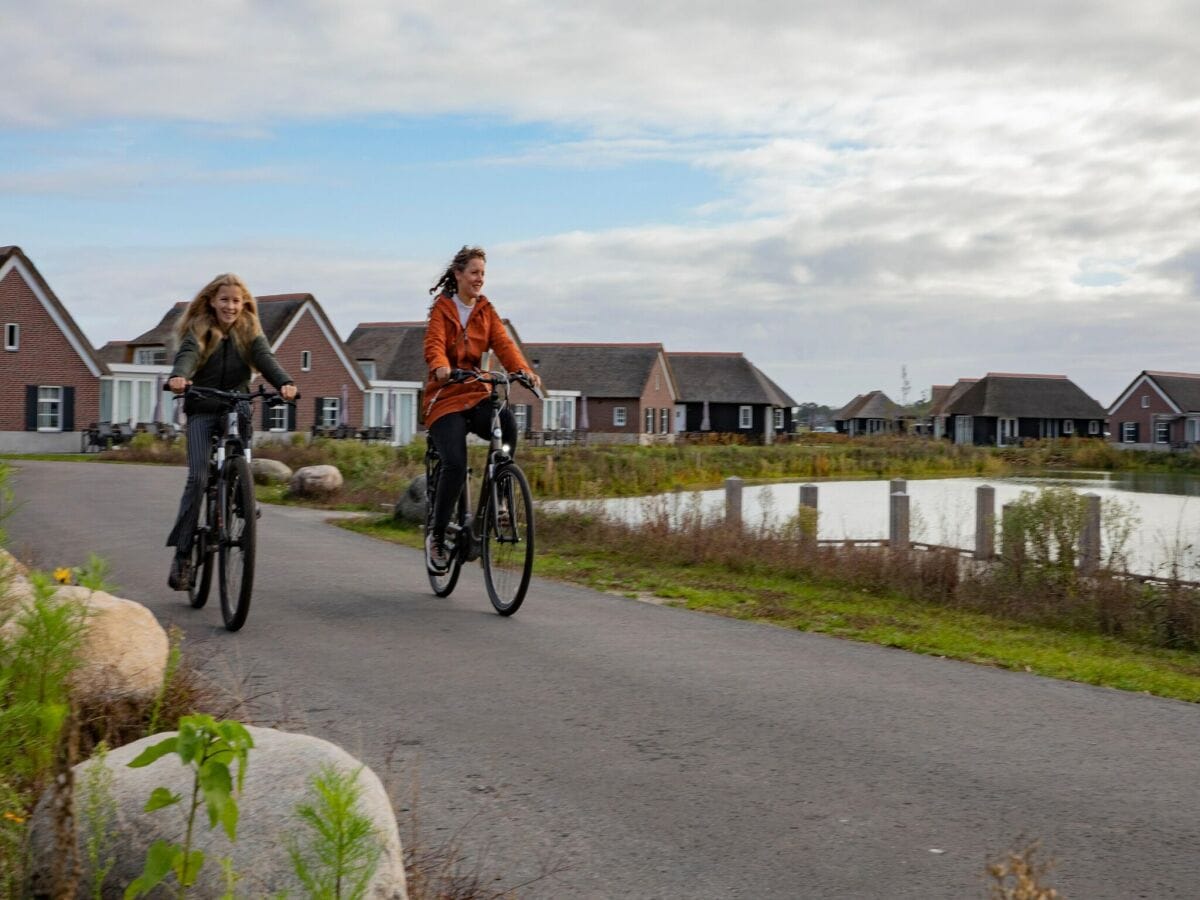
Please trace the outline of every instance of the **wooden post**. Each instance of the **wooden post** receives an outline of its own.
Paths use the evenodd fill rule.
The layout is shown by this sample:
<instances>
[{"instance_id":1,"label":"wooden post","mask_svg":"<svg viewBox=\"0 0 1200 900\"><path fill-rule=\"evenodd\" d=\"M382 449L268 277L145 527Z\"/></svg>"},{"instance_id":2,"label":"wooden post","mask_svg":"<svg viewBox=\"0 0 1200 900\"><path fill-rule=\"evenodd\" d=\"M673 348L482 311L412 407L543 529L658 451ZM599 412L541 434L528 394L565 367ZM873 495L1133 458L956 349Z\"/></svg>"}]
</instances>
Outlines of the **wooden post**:
<instances>
[{"instance_id":1,"label":"wooden post","mask_svg":"<svg viewBox=\"0 0 1200 900\"><path fill-rule=\"evenodd\" d=\"M911 549L909 529L910 517L910 509L909 496L901 491L890 494L889 544L893 551L907 551Z\"/></svg>"},{"instance_id":2,"label":"wooden post","mask_svg":"<svg viewBox=\"0 0 1200 900\"><path fill-rule=\"evenodd\" d=\"M1089 575L1094 574L1099 567L1101 538L1101 497L1094 493L1087 493L1083 495L1086 511L1084 525L1079 538L1079 569L1082 574Z\"/></svg>"},{"instance_id":3,"label":"wooden post","mask_svg":"<svg viewBox=\"0 0 1200 900\"><path fill-rule=\"evenodd\" d=\"M743 479L736 476L725 478L726 505L725 520L727 525L740 528L742 521L742 495Z\"/></svg>"},{"instance_id":4,"label":"wooden post","mask_svg":"<svg viewBox=\"0 0 1200 900\"><path fill-rule=\"evenodd\" d=\"M815 546L818 528L818 488L816 484L809 484L800 485L800 495L798 517L800 523L801 539Z\"/></svg>"},{"instance_id":5,"label":"wooden post","mask_svg":"<svg viewBox=\"0 0 1200 900\"><path fill-rule=\"evenodd\" d=\"M891 494L900 493L907 494L907 484L906 479L897 478L890 481L889 493Z\"/></svg>"},{"instance_id":6,"label":"wooden post","mask_svg":"<svg viewBox=\"0 0 1200 900\"><path fill-rule=\"evenodd\" d=\"M818 485L809 483L800 486L800 495L799 506L813 509L818 509Z\"/></svg>"},{"instance_id":7,"label":"wooden post","mask_svg":"<svg viewBox=\"0 0 1200 900\"><path fill-rule=\"evenodd\" d=\"M990 560L995 554L995 490L993 486L984 485L977 488L976 528L974 558L978 560Z\"/></svg>"}]
</instances>

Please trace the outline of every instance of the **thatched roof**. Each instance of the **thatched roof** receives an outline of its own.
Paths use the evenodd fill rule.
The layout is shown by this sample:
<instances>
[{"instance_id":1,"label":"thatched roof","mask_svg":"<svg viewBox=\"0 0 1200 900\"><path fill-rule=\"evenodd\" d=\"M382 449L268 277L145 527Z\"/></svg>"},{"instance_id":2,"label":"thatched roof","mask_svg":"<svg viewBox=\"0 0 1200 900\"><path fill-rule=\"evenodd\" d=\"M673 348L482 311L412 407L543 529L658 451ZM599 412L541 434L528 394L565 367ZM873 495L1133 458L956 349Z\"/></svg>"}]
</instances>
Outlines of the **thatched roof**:
<instances>
[{"instance_id":1,"label":"thatched roof","mask_svg":"<svg viewBox=\"0 0 1200 900\"><path fill-rule=\"evenodd\" d=\"M894 420L900 418L904 415L902 408L891 400L883 391L877 390L857 396L833 416L833 421L849 421L855 419L875 419Z\"/></svg>"},{"instance_id":2,"label":"thatched roof","mask_svg":"<svg viewBox=\"0 0 1200 900\"><path fill-rule=\"evenodd\" d=\"M417 382L422 383L427 379L428 372L424 357L424 339L426 324L422 322L392 322L362 323L355 328L346 342L352 356L357 360L369 360L375 362L376 380Z\"/></svg>"},{"instance_id":3,"label":"thatched roof","mask_svg":"<svg viewBox=\"0 0 1200 900\"><path fill-rule=\"evenodd\" d=\"M525 356L546 384L559 390L578 391L590 398L625 398L640 397L650 378L653 368L664 351L659 343L632 344L530 343L524 346ZM669 368L666 375L670 381Z\"/></svg>"},{"instance_id":4,"label":"thatched roof","mask_svg":"<svg viewBox=\"0 0 1200 900\"><path fill-rule=\"evenodd\" d=\"M1015 418L1050 418L1103 419L1106 415L1105 409L1063 375L1046 375L989 373L947 406L946 413L954 415Z\"/></svg>"},{"instance_id":5,"label":"thatched roof","mask_svg":"<svg viewBox=\"0 0 1200 900\"><path fill-rule=\"evenodd\" d=\"M797 405L793 399L740 352L669 352L666 356L674 376L681 402L701 402L772 406L789 408Z\"/></svg>"},{"instance_id":6,"label":"thatched roof","mask_svg":"<svg viewBox=\"0 0 1200 900\"><path fill-rule=\"evenodd\" d=\"M946 415L949 407L971 387L980 380L975 378L961 378L953 385L934 385L933 390L932 402L928 415L932 417Z\"/></svg>"}]
</instances>

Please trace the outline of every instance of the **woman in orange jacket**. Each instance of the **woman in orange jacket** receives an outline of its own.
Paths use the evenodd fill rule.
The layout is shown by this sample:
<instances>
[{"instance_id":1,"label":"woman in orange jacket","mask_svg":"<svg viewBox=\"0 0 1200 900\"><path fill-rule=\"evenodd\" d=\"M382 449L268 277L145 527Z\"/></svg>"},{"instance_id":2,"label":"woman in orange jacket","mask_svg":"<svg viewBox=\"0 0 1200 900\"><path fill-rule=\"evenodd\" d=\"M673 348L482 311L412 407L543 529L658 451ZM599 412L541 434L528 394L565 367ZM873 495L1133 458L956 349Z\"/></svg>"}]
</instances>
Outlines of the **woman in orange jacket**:
<instances>
[{"instance_id":1,"label":"woman in orange jacket","mask_svg":"<svg viewBox=\"0 0 1200 900\"><path fill-rule=\"evenodd\" d=\"M427 562L434 571L444 571L450 562L442 538L465 478L467 466L466 436L469 431L486 440L490 438L491 412L489 386L479 382L447 383L453 369L478 370L484 353L491 349L509 373L525 372L538 388L541 382L511 338L489 300L481 293L485 277L486 255L482 248L463 246L430 291L435 297L429 311L423 351L430 375L425 386L425 422L429 436L441 459L441 480L436 495L433 529L427 541ZM515 451L517 436L516 419L507 407L501 414L503 441Z\"/></svg>"}]
</instances>

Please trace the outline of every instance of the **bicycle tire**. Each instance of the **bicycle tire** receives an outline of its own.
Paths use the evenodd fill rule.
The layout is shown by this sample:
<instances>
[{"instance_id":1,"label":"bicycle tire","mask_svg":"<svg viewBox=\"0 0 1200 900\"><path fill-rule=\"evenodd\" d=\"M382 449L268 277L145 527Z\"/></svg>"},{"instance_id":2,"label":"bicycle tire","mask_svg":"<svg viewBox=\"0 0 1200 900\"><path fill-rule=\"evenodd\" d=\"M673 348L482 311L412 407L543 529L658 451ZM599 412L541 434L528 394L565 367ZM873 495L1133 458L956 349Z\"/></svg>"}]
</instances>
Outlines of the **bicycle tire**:
<instances>
[{"instance_id":1,"label":"bicycle tire","mask_svg":"<svg viewBox=\"0 0 1200 900\"><path fill-rule=\"evenodd\" d=\"M464 546L461 541L468 539L465 532L466 507L465 500L465 492L460 492L452 519L460 528L459 534L464 536L457 540L451 554L450 565L445 573L436 573L430 568L426 559L426 570L431 588L437 597L447 597L454 590L462 570ZM427 484L432 483L433 489L427 489L427 510L425 532L426 536L432 531L438 471L436 467L427 480Z\"/></svg>"},{"instance_id":2,"label":"bicycle tire","mask_svg":"<svg viewBox=\"0 0 1200 900\"><path fill-rule=\"evenodd\" d=\"M220 498L222 514L222 526L219 550L221 607L226 630L237 631L244 625L248 614L253 589L256 548L256 512L253 482L248 463L243 455L239 454L227 460L225 477L221 484Z\"/></svg>"},{"instance_id":3,"label":"bicycle tire","mask_svg":"<svg viewBox=\"0 0 1200 900\"><path fill-rule=\"evenodd\" d=\"M197 609L203 608L206 604L211 588L215 560L209 527L209 497L207 492L201 497L201 504L191 554L192 569L191 579L188 586L188 596L191 607Z\"/></svg>"},{"instance_id":4,"label":"bicycle tire","mask_svg":"<svg viewBox=\"0 0 1200 900\"><path fill-rule=\"evenodd\" d=\"M482 560L487 590L493 606L500 615L509 616L516 612L524 600L532 571L535 533L531 492L525 475L517 465L511 464L500 469L489 488L483 533ZM501 522L499 512L500 507L507 507L509 521Z\"/></svg>"}]
</instances>

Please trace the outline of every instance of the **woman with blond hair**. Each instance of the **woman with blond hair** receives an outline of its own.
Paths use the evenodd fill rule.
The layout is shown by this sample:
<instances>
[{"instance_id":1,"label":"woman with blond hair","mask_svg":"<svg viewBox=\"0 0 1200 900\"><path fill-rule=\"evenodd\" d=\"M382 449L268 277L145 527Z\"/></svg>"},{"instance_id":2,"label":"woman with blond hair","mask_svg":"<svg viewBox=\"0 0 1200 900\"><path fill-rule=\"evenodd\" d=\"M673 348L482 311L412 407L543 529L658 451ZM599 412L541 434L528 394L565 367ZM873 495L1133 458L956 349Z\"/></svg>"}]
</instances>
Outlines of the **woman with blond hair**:
<instances>
[{"instance_id":1,"label":"woman with blond hair","mask_svg":"<svg viewBox=\"0 0 1200 900\"><path fill-rule=\"evenodd\" d=\"M262 331L255 299L240 278L233 274L218 275L197 294L182 314L175 330L180 343L166 387L180 395L191 384L228 391L247 392L252 373L258 372L289 402L297 396L293 379L281 368ZM186 590L191 579L190 553L208 474L208 459L212 434L222 425L220 406L217 400L188 396L185 401L188 475L175 524L166 543L176 549L167 584L174 590ZM244 435L250 439L250 405L242 404L238 411Z\"/></svg>"},{"instance_id":2,"label":"woman with blond hair","mask_svg":"<svg viewBox=\"0 0 1200 900\"><path fill-rule=\"evenodd\" d=\"M467 471L466 438L468 431L488 440L491 426L490 388L481 382L447 383L453 369L478 370L484 353L491 348L509 373L525 372L538 388L541 382L509 335L498 313L482 293L487 256L482 248L462 246L429 293L436 295L429 312L423 348L429 375L425 390L425 425L441 459L441 480L437 490L433 527L426 541L427 566L434 572L444 572L450 562L443 537ZM513 414L506 409L501 414L503 441L515 452L518 432Z\"/></svg>"}]
</instances>

